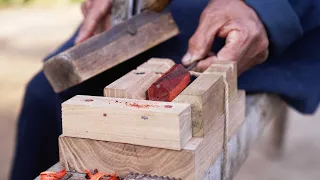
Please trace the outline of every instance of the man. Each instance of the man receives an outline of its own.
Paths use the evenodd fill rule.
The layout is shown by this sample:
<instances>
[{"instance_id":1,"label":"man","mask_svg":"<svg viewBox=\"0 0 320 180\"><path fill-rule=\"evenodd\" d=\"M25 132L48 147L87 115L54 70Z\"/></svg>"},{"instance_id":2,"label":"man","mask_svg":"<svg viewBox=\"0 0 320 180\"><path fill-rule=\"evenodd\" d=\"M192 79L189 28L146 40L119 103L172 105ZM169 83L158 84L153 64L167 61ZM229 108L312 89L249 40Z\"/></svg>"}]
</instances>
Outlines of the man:
<instances>
[{"instance_id":1,"label":"man","mask_svg":"<svg viewBox=\"0 0 320 180\"><path fill-rule=\"evenodd\" d=\"M196 60L201 60L196 68L201 72L217 60L230 60L237 61L240 69L244 71L239 79L239 88L244 89L248 92L266 92L277 93L293 107L304 113L313 113L317 108L320 98L320 83L317 79L320 75L320 53L318 47L320 40L320 1L292 0L212 0L208 1L204 0L174 0L168 8L176 21L181 31L178 36L144 53L133 60L111 69L92 79L59 94L55 94L42 71L36 75L27 86L24 104L19 119L16 153L10 179L31 179L58 161L58 137L61 133L61 102L77 94L102 95L102 89L108 84L151 57L158 57L171 58L177 63L182 63L187 65ZM84 18L83 24L73 37L69 40L55 52L50 55L47 59L73 46L74 42L81 43L96 33L101 24L108 22L111 4L111 0L87 0L82 7Z\"/></svg>"}]
</instances>

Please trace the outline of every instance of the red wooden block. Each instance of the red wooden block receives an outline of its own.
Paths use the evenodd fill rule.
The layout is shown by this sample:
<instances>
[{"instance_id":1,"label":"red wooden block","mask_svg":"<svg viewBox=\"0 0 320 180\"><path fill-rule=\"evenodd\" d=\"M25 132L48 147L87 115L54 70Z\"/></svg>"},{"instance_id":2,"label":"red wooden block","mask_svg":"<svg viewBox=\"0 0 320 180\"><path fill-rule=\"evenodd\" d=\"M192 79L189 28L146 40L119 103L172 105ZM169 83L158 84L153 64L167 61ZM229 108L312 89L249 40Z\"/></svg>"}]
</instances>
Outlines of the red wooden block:
<instances>
[{"instance_id":1,"label":"red wooden block","mask_svg":"<svg viewBox=\"0 0 320 180\"><path fill-rule=\"evenodd\" d=\"M148 90L148 98L149 100L158 101L163 101L170 102L177 96L187 87L190 82L190 74L182 65L178 64L172 67L164 74L154 83L151 86Z\"/></svg>"}]
</instances>

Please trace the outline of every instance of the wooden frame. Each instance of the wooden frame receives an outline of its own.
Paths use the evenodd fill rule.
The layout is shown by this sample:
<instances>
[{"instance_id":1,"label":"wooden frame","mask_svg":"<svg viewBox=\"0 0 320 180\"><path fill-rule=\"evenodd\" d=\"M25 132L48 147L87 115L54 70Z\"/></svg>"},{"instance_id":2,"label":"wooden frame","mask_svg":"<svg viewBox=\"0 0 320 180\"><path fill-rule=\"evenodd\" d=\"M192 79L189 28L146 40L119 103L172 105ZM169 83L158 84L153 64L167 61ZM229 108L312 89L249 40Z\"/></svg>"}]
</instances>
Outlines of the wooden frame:
<instances>
[{"instance_id":1,"label":"wooden frame","mask_svg":"<svg viewBox=\"0 0 320 180\"><path fill-rule=\"evenodd\" d=\"M71 136L78 138L66 137L71 135L70 134L63 132L63 135L59 138L60 146L60 160L65 165L67 169L80 171L85 168L93 168L99 166L100 170L107 172L117 171L119 175L124 175L130 172L147 173L162 176L162 175L185 179L203 179L207 170L214 162L223 149L225 110L225 95L224 97L225 86L224 81L228 81L230 107L229 111L230 122L228 131L230 132L228 138L235 134L243 122L245 113L245 91L237 91L236 78L236 64L231 62L227 63L223 62L214 65L201 75L194 81L176 98L172 104L166 103L171 107L185 104L189 104L189 111L193 115L188 118L191 126L191 120L192 124L193 137L188 140L186 144L180 143L179 146L168 146L163 142L151 137L151 131L143 135L147 140L143 140L139 142L135 137L129 140L119 141L119 138L108 137L102 138L83 136L83 134L89 134L95 131L89 129L83 130L89 132ZM90 118L92 113L89 113L82 107L78 109L85 112L87 120L92 119L92 123L98 128L103 126L99 119L102 118L102 111L97 106L100 102L93 101L87 108L94 110L98 116L94 118ZM68 131L73 128L77 131L79 126L86 127L86 119L76 117L72 117L73 121L79 123L68 126ZM148 62L140 66L148 66L149 72L157 74L158 66L150 66L152 63ZM131 102L142 102L152 104L156 102L132 99ZM156 123L148 127L152 130L156 130L160 124ZM69 121L67 114L63 110L63 121ZM75 109L72 106L68 107L67 104L63 104L64 109L69 108L71 112ZM185 126L181 126L174 131L183 132ZM109 98L101 98L103 101L108 100L117 100L117 97ZM138 128L126 123L126 128L133 129ZM151 109L150 112L157 111L166 116L164 111ZM136 116L129 112L125 119ZM120 137L122 133L127 134L127 130L117 132ZM98 159L110 159L114 157L113 161L102 161ZM142 110L137 110L133 113L141 115ZM107 114L117 112L112 108ZM132 76L135 74L127 74L125 78ZM80 138L92 138L97 140L83 139ZM120 121L117 127L120 127L122 121ZM163 128L169 123L163 123ZM181 123L187 119L180 119ZM100 139L109 141L96 141ZM177 111L177 116L181 112ZM191 137L191 127L189 132ZM84 152L92 152L89 154Z\"/></svg>"},{"instance_id":2,"label":"wooden frame","mask_svg":"<svg viewBox=\"0 0 320 180\"><path fill-rule=\"evenodd\" d=\"M228 169L227 180L233 179L245 160L249 155L252 147L269 124L272 122L285 121L282 120L284 112L286 112L286 104L278 97L274 95L266 94L257 94L255 95L247 95L246 100L246 117L244 122L236 133L228 142L229 149L228 156ZM208 170L205 174L205 180L222 180L221 173L221 169L223 157L223 153L221 152L213 164ZM57 163L47 170L50 171L55 171L57 172L63 169L65 167L61 163ZM77 173L70 173L74 176L70 179L85 180L84 175ZM115 157L111 159L104 160L106 161L114 159ZM37 180L41 179L38 176L36 179ZM153 178L146 178L146 180L151 179Z\"/></svg>"}]
</instances>

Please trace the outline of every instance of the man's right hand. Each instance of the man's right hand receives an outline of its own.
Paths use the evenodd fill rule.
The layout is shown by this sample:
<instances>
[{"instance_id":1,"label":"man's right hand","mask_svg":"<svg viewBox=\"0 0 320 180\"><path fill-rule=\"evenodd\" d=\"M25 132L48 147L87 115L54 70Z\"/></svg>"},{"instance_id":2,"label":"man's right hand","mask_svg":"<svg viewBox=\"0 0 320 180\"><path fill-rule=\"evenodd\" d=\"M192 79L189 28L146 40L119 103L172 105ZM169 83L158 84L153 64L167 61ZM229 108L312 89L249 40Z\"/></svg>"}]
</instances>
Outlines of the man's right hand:
<instances>
[{"instance_id":1,"label":"man's right hand","mask_svg":"<svg viewBox=\"0 0 320 180\"><path fill-rule=\"evenodd\" d=\"M82 5L82 11L84 18L84 20L79 32L79 33L75 41L76 45L86 40L92 36L98 33L100 33L106 30L110 27L110 19L112 3L112 0L86 0Z\"/></svg>"}]
</instances>

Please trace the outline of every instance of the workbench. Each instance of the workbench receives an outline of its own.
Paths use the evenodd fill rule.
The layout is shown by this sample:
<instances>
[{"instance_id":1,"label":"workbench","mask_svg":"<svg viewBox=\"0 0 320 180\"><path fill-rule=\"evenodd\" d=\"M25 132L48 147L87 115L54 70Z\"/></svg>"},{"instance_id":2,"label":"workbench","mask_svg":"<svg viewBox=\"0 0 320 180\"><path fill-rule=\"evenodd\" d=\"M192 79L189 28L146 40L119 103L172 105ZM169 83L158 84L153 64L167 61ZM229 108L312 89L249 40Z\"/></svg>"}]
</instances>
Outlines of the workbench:
<instances>
[{"instance_id":1,"label":"workbench","mask_svg":"<svg viewBox=\"0 0 320 180\"><path fill-rule=\"evenodd\" d=\"M276 151L280 151L283 139L284 125L286 121L286 117L287 109L286 105L278 96L270 94L248 94L246 97L246 116L245 120L241 126L236 134L230 139L228 143L227 172L227 179L229 180L233 179L240 168L250 153L250 150L255 143L259 138L268 125L273 125L272 129L272 133L270 133L272 141L271 140L270 148ZM223 159L223 151L215 161L215 162L209 169L206 173L206 180L222 180L221 174L221 170ZM59 162L50 168L49 167L48 171L54 171L58 172L63 168ZM74 175L69 179L85 179L83 174L72 173ZM36 179L40 179L38 176Z\"/></svg>"}]
</instances>

